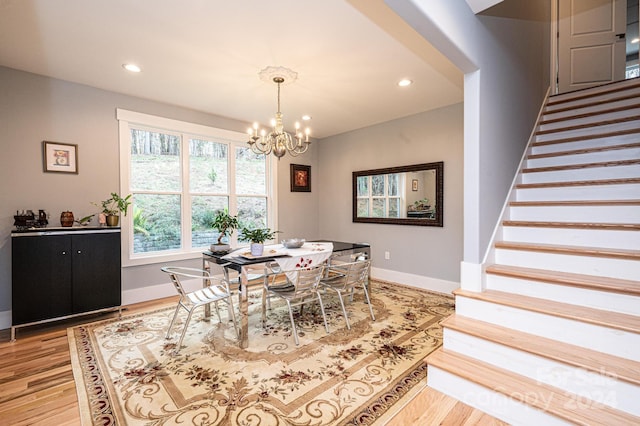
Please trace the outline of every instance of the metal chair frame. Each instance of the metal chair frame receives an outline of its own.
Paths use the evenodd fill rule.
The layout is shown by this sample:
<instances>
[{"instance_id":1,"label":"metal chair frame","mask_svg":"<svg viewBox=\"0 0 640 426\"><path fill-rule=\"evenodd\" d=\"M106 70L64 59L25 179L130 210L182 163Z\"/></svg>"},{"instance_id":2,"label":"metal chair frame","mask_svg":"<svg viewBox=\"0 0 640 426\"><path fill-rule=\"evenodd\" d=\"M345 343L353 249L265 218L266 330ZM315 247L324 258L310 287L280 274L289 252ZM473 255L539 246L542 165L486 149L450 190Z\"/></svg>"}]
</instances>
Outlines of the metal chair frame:
<instances>
[{"instance_id":1,"label":"metal chair frame","mask_svg":"<svg viewBox=\"0 0 640 426\"><path fill-rule=\"evenodd\" d=\"M329 329L322 299L320 295L318 286L324 271L324 265L320 265L313 268L305 269L299 269L287 271L275 271L271 272L265 268L262 317L264 325L266 319L266 312L267 304L265 299L276 297L284 300L287 304L294 337L296 345L300 345L292 308L296 306L300 306L302 311L304 304L311 302L315 299L319 302L322 314L326 332L329 333ZM286 276L286 281L282 284L275 284L277 276Z\"/></svg>"},{"instance_id":2,"label":"metal chair frame","mask_svg":"<svg viewBox=\"0 0 640 426\"><path fill-rule=\"evenodd\" d=\"M218 302L221 301L227 303L229 315L235 328L236 336L239 336L239 331L235 315L235 312L228 280L215 276L211 276L209 271L201 269L184 267L162 267L161 270L169 275L172 282L180 298L171 322L167 330L166 338L169 339L176 320L181 308L188 312L177 346L174 352L176 353L181 349L182 343L194 310L198 307L214 303L219 321L222 323L222 319L219 311ZM192 292L186 292L183 287L180 281L180 277L201 279L209 282L209 285Z\"/></svg>"},{"instance_id":3,"label":"metal chair frame","mask_svg":"<svg viewBox=\"0 0 640 426\"><path fill-rule=\"evenodd\" d=\"M324 290L334 290L338 296L347 327L347 329L352 329L345 306L343 297L343 293L350 292L350 300L352 303L354 290L357 286L361 285L364 291L364 295L369 308L371 317L375 322L375 317L367 288L367 281L371 260L357 260L352 262L332 264L327 268L325 276L320 282L320 288Z\"/></svg>"}]
</instances>

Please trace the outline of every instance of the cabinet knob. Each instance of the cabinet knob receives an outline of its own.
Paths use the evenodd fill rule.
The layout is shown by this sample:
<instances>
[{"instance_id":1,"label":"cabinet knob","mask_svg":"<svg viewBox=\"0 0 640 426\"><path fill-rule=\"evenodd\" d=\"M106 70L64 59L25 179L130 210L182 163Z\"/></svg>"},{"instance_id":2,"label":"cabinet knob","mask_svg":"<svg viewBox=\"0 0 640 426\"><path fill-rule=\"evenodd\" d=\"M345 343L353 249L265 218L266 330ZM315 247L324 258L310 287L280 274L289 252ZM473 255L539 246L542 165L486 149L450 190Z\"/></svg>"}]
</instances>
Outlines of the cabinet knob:
<instances>
[{"instance_id":1,"label":"cabinet knob","mask_svg":"<svg viewBox=\"0 0 640 426\"><path fill-rule=\"evenodd\" d=\"M66 255L66 251L64 251L63 250L62 255Z\"/></svg>"},{"instance_id":2,"label":"cabinet knob","mask_svg":"<svg viewBox=\"0 0 640 426\"><path fill-rule=\"evenodd\" d=\"M81 250L78 250L77 253L80 254L82 253Z\"/></svg>"}]
</instances>

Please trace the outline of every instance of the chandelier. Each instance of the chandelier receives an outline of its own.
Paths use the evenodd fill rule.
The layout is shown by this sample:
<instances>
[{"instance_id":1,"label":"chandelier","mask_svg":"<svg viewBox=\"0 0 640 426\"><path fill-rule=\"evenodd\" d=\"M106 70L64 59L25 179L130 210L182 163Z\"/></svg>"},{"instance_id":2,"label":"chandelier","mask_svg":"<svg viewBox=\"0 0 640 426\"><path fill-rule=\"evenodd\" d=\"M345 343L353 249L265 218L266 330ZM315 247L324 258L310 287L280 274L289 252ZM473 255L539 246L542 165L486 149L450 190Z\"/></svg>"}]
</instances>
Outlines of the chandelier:
<instances>
[{"instance_id":1,"label":"chandelier","mask_svg":"<svg viewBox=\"0 0 640 426\"><path fill-rule=\"evenodd\" d=\"M267 81L272 81L277 84L277 111L274 119L271 120L271 131L267 132L267 129L260 129L257 122L254 123L252 128L247 129L250 137L248 144L251 149L254 153L268 155L272 153L279 159L288 153L292 156L297 156L306 152L311 143L309 140L310 129L306 128L303 134L299 122L295 122L295 133L292 134L284 130L283 120L282 119L283 115L280 109L280 89L282 84L286 83L292 83L297 78L297 74L291 70L281 67L267 67L259 73L262 80Z\"/></svg>"}]
</instances>

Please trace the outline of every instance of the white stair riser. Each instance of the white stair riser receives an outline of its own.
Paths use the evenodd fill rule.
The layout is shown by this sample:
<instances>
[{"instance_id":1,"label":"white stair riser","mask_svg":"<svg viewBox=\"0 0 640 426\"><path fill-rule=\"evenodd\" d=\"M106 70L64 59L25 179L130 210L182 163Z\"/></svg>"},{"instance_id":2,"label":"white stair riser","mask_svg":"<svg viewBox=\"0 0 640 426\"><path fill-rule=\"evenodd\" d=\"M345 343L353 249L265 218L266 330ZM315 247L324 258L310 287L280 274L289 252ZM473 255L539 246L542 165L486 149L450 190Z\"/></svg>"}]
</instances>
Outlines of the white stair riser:
<instances>
[{"instance_id":1,"label":"white stair riser","mask_svg":"<svg viewBox=\"0 0 640 426\"><path fill-rule=\"evenodd\" d=\"M512 398L486 388L436 367L429 365L427 383L431 387L464 403L469 406L480 410L509 424L523 426L569 426L573 424L563 420L544 411L535 409ZM523 390L520 395L514 395L514 398L523 397L525 401L538 401L546 396Z\"/></svg>"},{"instance_id":2,"label":"white stair riser","mask_svg":"<svg viewBox=\"0 0 640 426\"><path fill-rule=\"evenodd\" d=\"M594 134L617 132L625 130L638 129L640 126L640 121L633 121L623 122L605 125L593 126L585 128L561 131L535 135L535 142L542 142L568 138L588 137Z\"/></svg>"},{"instance_id":3,"label":"white stair riser","mask_svg":"<svg viewBox=\"0 0 640 426\"><path fill-rule=\"evenodd\" d=\"M501 265L515 266L555 271L631 280L636 280L640 278L640 261L636 260L609 258L574 255L518 250L513 250L498 248L495 252L495 262Z\"/></svg>"},{"instance_id":4,"label":"white stair riser","mask_svg":"<svg viewBox=\"0 0 640 426\"><path fill-rule=\"evenodd\" d=\"M591 139L582 139L570 142L555 143L540 145L533 145L531 148L531 154L542 154L583 149L599 148L636 143L640 141L640 132L626 135L620 135L607 137L603 137Z\"/></svg>"},{"instance_id":5,"label":"white stair riser","mask_svg":"<svg viewBox=\"0 0 640 426\"><path fill-rule=\"evenodd\" d=\"M640 345L640 335L624 331L555 316L469 298L456 296L456 314L498 325L508 324L509 328L578 346L588 348L619 357L636 361L640 361L640 353L637 349Z\"/></svg>"},{"instance_id":6,"label":"white stair riser","mask_svg":"<svg viewBox=\"0 0 640 426\"><path fill-rule=\"evenodd\" d=\"M509 220L526 221L561 222L604 223L640 223L640 205L572 205L570 206L510 206L508 213ZM640 199L640 193L637 198Z\"/></svg>"},{"instance_id":7,"label":"white stair riser","mask_svg":"<svg viewBox=\"0 0 640 426\"><path fill-rule=\"evenodd\" d=\"M605 113L601 113L597 115L593 116L574 118L564 120L540 125L538 131L544 131L556 129L561 129L566 127L584 125L589 125L595 122L599 122L632 117L640 115L640 108L636 107L632 108L625 109L627 110Z\"/></svg>"},{"instance_id":8,"label":"white stair riser","mask_svg":"<svg viewBox=\"0 0 640 426\"><path fill-rule=\"evenodd\" d=\"M640 88L628 88L623 91L611 92L609 86L599 86L579 92L582 95L597 94L594 96L575 100L571 100L547 107L553 109L575 107L589 103L598 102L614 99L624 96L636 94L640 97ZM568 93L564 94L553 96L550 100L551 103L556 103L563 100L574 98L577 95L574 93ZM616 83L616 88L622 88L625 86L630 86L634 84L634 80L626 80L628 81Z\"/></svg>"},{"instance_id":9,"label":"white stair riser","mask_svg":"<svg viewBox=\"0 0 640 426\"><path fill-rule=\"evenodd\" d=\"M546 228L538 227L529 227L505 226L503 229L503 236L502 240L516 242L564 245L586 247L621 248L635 250L640 250L640 231L617 231L585 229Z\"/></svg>"},{"instance_id":10,"label":"white stair riser","mask_svg":"<svg viewBox=\"0 0 640 426\"><path fill-rule=\"evenodd\" d=\"M640 193L640 184L634 183L632 184L583 185L578 186L543 187L541 188L518 188L516 191L516 201L569 201L592 200L637 200Z\"/></svg>"},{"instance_id":11,"label":"white stair riser","mask_svg":"<svg viewBox=\"0 0 640 426\"><path fill-rule=\"evenodd\" d=\"M521 279L492 274L487 274L485 283L487 289L495 290L571 304L633 315L640 315L640 298L636 296L630 296L618 293L593 290L544 282L535 280Z\"/></svg>"},{"instance_id":12,"label":"white stair riser","mask_svg":"<svg viewBox=\"0 0 640 426\"><path fill-rule=\"evenodd\" d=\"M617 149L604 151L590 152L581 154L563 155L533 158L529 156L526 161L526 168L533 168L557 166L578 165L593 163L612 161L621 161L640 158L640 147L635 148Z\"/></svg>"},{"instance_id":13,"label":"white stair riser","mask_svg":"<svg viewBox=\"0 0 640 426\"><path fill-rule=\"evenodd\" d=\"M444 328L444 336L446 343L443 347L449 351L454 351L526 377L573 394L577 405L592 403L606 405L634 415L640 415L640 407L636 399L640 392L640 387L616 379L613 373L607 371L606 366L602 366L602 371L598 373L582 368L575 367L543 357L475 337L458 331Z\"/></svg>"},{"instance_id":14,"label":"white stair riser","mask_svg":"<svg viewBox=\"0 0 640 426\"><path fill-rule=\"evenodd\" d=\"M576 108L570 110L557 112L551 112L550 110L545 109L542 117L543 121L549 120L553 120L572 117L577 115L586 114L599 113L602 111L618 108L627 108L638 104L638 99L634 98L619 100L591 106L587 106ZM560 108L555 108L556 111Z\"/></svg>"},{"instance_id":15,"label":"white stair riser","mask_svg":"<svg viewBox=\"0 0 640 426\"><path fill-rule=\"evenodd\" d=\"M531 183L540 183L563 182L608 179L617 179L640 178L640 162L639 164L614 166L591 167L553 171L543 171L522 173L522 183L528 184Z\"/></svg>"}]
</instances>

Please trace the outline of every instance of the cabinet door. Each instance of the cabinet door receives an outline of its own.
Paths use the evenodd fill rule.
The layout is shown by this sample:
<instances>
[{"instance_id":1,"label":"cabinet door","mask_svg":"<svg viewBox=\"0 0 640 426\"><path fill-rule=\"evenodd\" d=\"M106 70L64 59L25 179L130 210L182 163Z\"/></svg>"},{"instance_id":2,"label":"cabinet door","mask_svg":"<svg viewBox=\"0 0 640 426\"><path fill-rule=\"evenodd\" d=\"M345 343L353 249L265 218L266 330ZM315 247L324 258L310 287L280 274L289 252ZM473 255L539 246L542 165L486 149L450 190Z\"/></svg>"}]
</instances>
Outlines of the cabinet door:
<instances>
[{"instance_id":1,"label":"cabinet door","mask_svg":"<svg viewBox=\"0 0 640 426\"><path fill-rule=\"evenodd\" d=\"M116 233L105 233L83 234L74 235L72 239L73 265L72 287L73 301L73 311L77 313L117 306L121 305L121 269L120 246L120 232Z\"/></svg>"},{"instance_id":2,"label":"cabinet door","mask_svg":"<svg viewBox=\"0 0 640 426\"><path fill-rule=\"evenodd\" d=\"M12 320L14 325L23 324L72 314L71 297L71 241L68 235L61 236L25 236L12 238Z\"/></svg>"}]
</instances>

